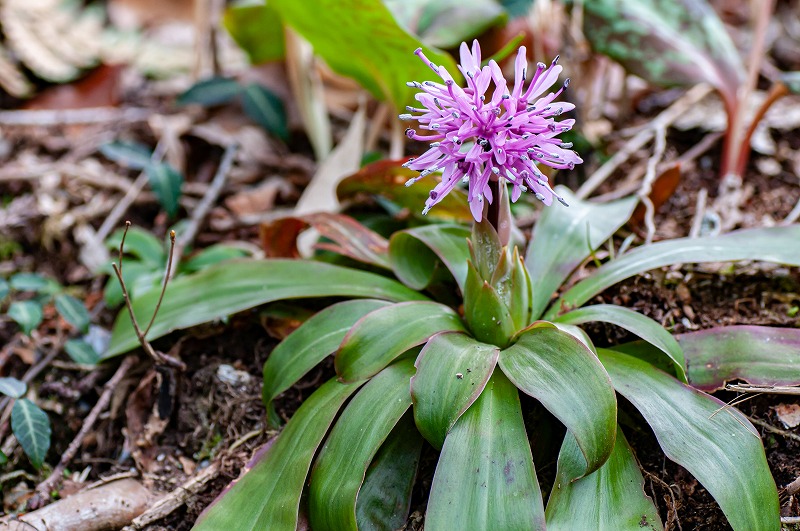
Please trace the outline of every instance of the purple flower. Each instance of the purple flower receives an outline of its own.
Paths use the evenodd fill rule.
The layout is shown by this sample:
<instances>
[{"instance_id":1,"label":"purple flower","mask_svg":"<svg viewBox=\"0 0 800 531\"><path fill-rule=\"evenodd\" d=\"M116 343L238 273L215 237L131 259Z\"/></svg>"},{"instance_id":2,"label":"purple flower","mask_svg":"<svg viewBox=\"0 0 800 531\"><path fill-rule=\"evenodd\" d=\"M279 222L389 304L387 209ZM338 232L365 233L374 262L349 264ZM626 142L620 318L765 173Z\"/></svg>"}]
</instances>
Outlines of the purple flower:
<instances>
[{"instance_id":1,"label":"purple flower","mask_svg":"<svg viewBox=\"0 0 800 531\"><path fill-rule=\"evenodd\" d=\"M415 53L445 82L408 82L409 86L422 90L415 96L424 108L406 107L410 111L420 115L404 114L399 117L405 120L417 120L421 128L432 132L424 136L410 128L405 132L409 138L431 142L430 149L418 158L410 160L405 166L421 172L419 176L408 180L407 186L438 170L443 170L442 179L431 192L422 214L425 214L461 181L469 184L468 199L475 221L481 221L484 198L490 203L493 199L489 181L503 179L512 185L511 200L516 201L523 191L530 189L545 205L550 205L554 197L566 205L565 201L554 192L536 164L541 163L554 168L572 168L583 160L571 149L571 144L561 142L557 135L572 128L574 119L555 121L554 117L574 108L573 103L553 102L569 84L568 78L558 91L542 96L557 80L562 68L557 64L558 56L549 67L539 62L526 91L522 90L527 70L526 47L520 47L515 64L515 82L510 92L500 68L493 59L481 69L480 49L476 39L471 52L465 42L460 47L461 64L459 68L466 80L466 88L458 86L444 67L433 65L418 48ZM493 81L494 93L486 94Z\"/></svg>"}]
</instances>

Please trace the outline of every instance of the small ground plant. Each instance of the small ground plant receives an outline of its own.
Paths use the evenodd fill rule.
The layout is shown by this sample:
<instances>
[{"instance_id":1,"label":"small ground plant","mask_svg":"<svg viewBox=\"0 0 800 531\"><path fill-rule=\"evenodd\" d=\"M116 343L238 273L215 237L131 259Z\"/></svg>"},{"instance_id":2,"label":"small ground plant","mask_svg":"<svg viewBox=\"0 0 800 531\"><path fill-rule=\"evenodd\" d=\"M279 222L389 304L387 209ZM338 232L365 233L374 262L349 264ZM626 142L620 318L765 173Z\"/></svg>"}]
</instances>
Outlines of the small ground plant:
<instances>
[{"instance_id":1,"label":"small ground plant","mask_svg":"<svg viewBox=\"0 0 800 531\"><path fill-rule=\"evenodd\" d=\"M425 207L427 213L463 178L469 185L468 202L475 221L471 230L457 224L432 224L396 232L388 242L356 223L336 243L342 254L365 263L364 269L306 260L241 260L213 266L197 274L175 279L151 330L151 338L269 301L292 298L345 297L310 318L275 348L264 366L263 397L271 412L273 400L333 352L337 376L312 393L279 434L254 459L246 473L201 516L194 529L296 529L303 513L314 530L397 529L405 523L424 441L440 451L425 514L425 529L662 529L654 502L644 493L642 473L619 425L617 395L623 396L649 424L666 456L687 469L713 495L735 530L777 530L780 526L778 495L758 433L743 414L688 384L686 359L678 341L658 323L630 309L612 305L584 305L613 284L651 269L680 263L761 260L800 266L799 226L736 231L723 236L658 242L617 256L573 284L570 276L629 219L638 200L632 197L604 204L580 201L564 188L552 189L537 165L566 169L581 161L557 136L573 123L554 119L572 105L553 102L561 91L544 94L558 80L559 65L538 65L529 82L524 48L517 57L515 82L511 90L494 62L482 67L478 48L462 46L460 69L467 83L461 88L447 71L418 54L444 82L411 83L423 92L416 98L424 108L409 108L427 136L410 129L407 136L432 142L429 151L408 165L423 177L444 170ZM518 392L533 397L566 427L555 482L545 505L536 474L530 443L545 426L526 426ZM529 190L543 203L562 202L544 210L528 243L519 240L508 205ZM598 349L579 326L592 321L612 323L640 337L645 343ZM137 339L125 314L117 322L108 356L134 348ZM158 293L146 293L135 301L135 314L146 315L158 302Z\"/></svg>"}]
</instances>

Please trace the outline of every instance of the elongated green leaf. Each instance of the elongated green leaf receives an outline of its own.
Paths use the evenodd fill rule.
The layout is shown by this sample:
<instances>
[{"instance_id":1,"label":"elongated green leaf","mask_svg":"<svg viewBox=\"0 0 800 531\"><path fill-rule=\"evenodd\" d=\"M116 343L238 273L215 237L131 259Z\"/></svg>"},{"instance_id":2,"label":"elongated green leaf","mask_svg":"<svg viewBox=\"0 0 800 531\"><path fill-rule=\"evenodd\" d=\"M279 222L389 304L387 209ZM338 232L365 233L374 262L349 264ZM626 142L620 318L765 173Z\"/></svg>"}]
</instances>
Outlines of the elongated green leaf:
<instances>
[{"instance_id":1,"label":"elongated green leaf","mask_svg":"<svg viewBox=\"0 0 800 531\"><path fill-rule=\"evenodd\" d=\"M267 405L279 394L286 390L323 359L337 350L345 336L355 322L371 311L387 306L389 302L369 299L347 301L332 305L316 314L306 321L273 350L264 365L263 372L264 381L262 390L263 400Z\"/></svg>"},{"instance_id":2,"label":"elongated green leaf","mask_svg":"<svg viewBox=\"0 0 800 531\"><path fill-rule=\"evenodd\" d=\"M49 283L47 277L37 273L32 273L22 272L11 276L10 283L11 288L17 291L24 291L43 292L47 288Z\"/></svg>"},{"instance_id":3,"label":"elongated green leaf","mask_svg":"<svg viewBox=\"0 0 800 531\"><path fill-rule=\"evenodd\" d=\"M12 398L20 398L26 393L27 386L24 382L12 377L0 377L0 394L2 394Z\"/></svg>"},{"instance_id":4,"label":"elongated green leaf","mask_svg":"<svg viewBox=\"0 0 800 531\"><path fill-rule=\"evenodd\" d=\"M274 134L284 140L288 139L288 134L286 112L282 101L268 89L256 83L252 83L245 87L242 98L242 105L245 113L267 131Z\"/></svg>"},{"instance_id":5,"label":"elongated green leaf","mask_svg":"<svg viewBox=\"0 0 800 531\"><path fill-rule=\"evenodd\" d=\"M422 434L435 448L441 448L448 432L459 418L480 395L494 370L499 356L499 347L482 343L464 334L445 332L432 337L423 349L416 363L417 371L411 382L411 392L414 403L414 416L417 426Z\"/></svg>"},{"instance_id":6,"label":"elongated green leaf","mask_svg":"<svg viewBox=\"0 0 800 531\"><path fill-rule=\"evenodd\" d=\"M143 170L151 164L152 150L145 145L137 142L119 141L115 141L100 146L99 150L102 155L108 159L124 167L135 170Z\"/></svg>"},{"instance_id":7,"label":"elongated green leaf","mask_svg":"<svg viewBox=\"0 0 800 531\"><path fill-rule=\"evenodd\" d=\"M492 0L441 0L433 3L428 0L385 0L386 4L400 23L428 44L443 48L455 48L462 42L482 34L490 28L505 21L507 16L503 8Z\"/></svg>"},{"instance_id":8,"label":"elongated green leaf","mask_svg":"<svg viewBox=\"0 0 800 531\"><path fill-rule=\"evenodd\" d=\"M343 403L361 384L343 384L331 379L311 395L298 410L280 435L275 438L256 456L245 474L231 485L200 517L194 527L194 531L218 531L222 529L241 531L296 531L300 499L313 456Z\"/></svg>"},{"instance_id":9,"label":"elongated green leaf","mask_svg":"<svg viewBox=\"0 0 800 531\"><path fill-rule=\"evenodd\" d=\"M0 466L5 465L8 461L8 459L6 455L0 449Z\"/></svg>"},{"instance_id":10,"label":"elongated green leaf","mask_svg":"<svg viewBox=\"0 0 800 531\"><path fill-rule=\"evenodd\" d=\"M346 335L336 355L335 362L336 370L341 380L346 382L362 380L376 374L404 352L411 348L424 343L434 334L444 331L466 331L457 313L450 308L439 303L422 301L414 301L393 305L373 311L358 321Z\"/></svg>"},{"instance_id":11,"label":"elongated green leaf","mask_svg":"<svg viewBox=\"0 0 800 531\"><path fill-rule=\"evenodd\" d=\"M220 77L213 77L199 81L196 83L178 97L176 103L182 105L196 104L204 106L213 106L228 103L234 99L242 93L243 88L235 79Z\"/></svg>"},{"instance_id":12,"label":"elongated green leaf","mask_svg":"<svg viewBox=\"0 0 800 531\"><path fill-rule=\"evenodd\" d=\"M601 468L589 475L576 480L570 481L581 474L584 462L575 438L568 432L559 453L556 478L546 509L548 531L569 531L580 529L626 531L663 530L657 509L652 500L643 490L644 480L632 451L621 430L617 429L616 440L612 454Z\"/></svg>"},{"instance_id":13,"label":"elongated green leaf","mask_svg":"<svg viewBox=\"0 0 800 531\"><path fill-rule=\"evenodd\" d=\"M585 460L582 475L595 471L604 463L613 450L616 429L617 411L616 396L608 376L596 356L572 335L550 326L534 326L520 336L516 343L500 353L499 365L508 378L523 392L537 399L556 417L560 420L575 437Z\"/></svg>"},{"instance_id":14,"label":"elongated green leaf","mask_svg":"<svg viewBox=\"0 0 800 531\"><path fill-rule=\"evenodd\" d=\"M598 349L601 360L611 377L615 389L636 407L651 427L667 457L687 469L716 499L734 529L743 531L780 530L780 517L777 490L769 469L762 444L757 432L747 418L734 408L727 407L722 401L692 388L645 362L624 354L608 350Z\"/></svg>"},{"instance_id":15,"label":"elongated green leaf","mask_svg":"<svg viewBox=\"0 0 800 531\"><path fill-rule=\"evenodd\" d=\"M100 357L93 347L86 341L77 339L67 340L64 346L65 350L72 360L76 363L84 365L96 365L101 359Z\"/></svg>"},{"instance_id":16,"label":"elongated green leaf","mask_svg":"<svg viewBox=\"0 0 800 531\"><path fill-rule=\"evenodd\" d=\"M0 303L6 298L10 291L10 284L4 278L0 277Z\"/></svg>"},{"instance_id":17,"label":"elongated green leaf","mask_svg":"<svg viewBox=\"0 0 800 531\"><path fill-rule=\"evenodd\" d=\"M180 270L188 272L196 272L213 265L229 260L251 256L252 253L238 247L222 244L216 244L202 250L180 266Z\"/></svg>"},{"instance_id":18,"label":"elongated green leaf","mask_svg":"<svg viewBox=\"0 0 800 531\"><path fill-rule=\"evenodd\" d=\"M10 304L7 315L17 323L25 334L29 334L41 324L43 316L43 312L41 304L32 300L16 301Z\"/></svg>"},{"instance_id":19,"label":"elongated green leaf","mask_svg":"<svg viewBox=\"0 0 800 531\"><path fill-rule=\"evenodd\" d=\"M563 196L570 206L566 208L558 205L554 208L543 209L542 216L536 225L525 258L533 286L532 318L538 320L551 298L576 267L604 242L610 238L630 217L638 201L635 196L603 204L581 201L566 187L558 187L557 192Z\"/></svg>"},{"instance_id":20,"label":"elongated green leaf","mask_svg":"<svg viewBox=\"0 0 800 531\"><path fill-rule=\"evenodd\" d=\"M184 176L176 169L166 163L157 163L146 166L146 172L150 186L163 209L168 213L170 217L174 217L177 212Z\"/></svg>"},{"instance_id":21,"label":"elongated green leaf","mask_svg":"<svg viewBox=\"0 0 800 531\"><path fill-rule=\"evenodd\" d=\"M719 236L695 238L682 238L660 242L638 248L604 265L589 277L579 282L559 298L546 314L545 319L553 319L563 307L572 308L582 305L595 295L620 281L649 270L678 263L690 263L755 260L796 266L800 265L800 225L739 230Z\"/></svg>"},{"instance_id":22,"label":"elongated green leaf","mask_svg":"<svg viewBox=\"0 0 800 531\"><path fill-rule=\"evenodd\" d=\"M172 331L219 319L234 313L276 300L311 297L343 296L386 299L391 301L424 300L424 296L405 287L397 282L375 274L312 261L288 260L234 260L205 269L199 273L178 278L170 282L158 316L148 335L149 339L160 337ZM115 323L108 352L104 353L104 359L136 348L138 343L127 312L122 310ZM151 316L159 297L159 289L155 289L134 300L133 308L139 322L146 322Z\"/></svg>"},{"instance_id":23,"label":"elongated green leaf","mask_svg":"<svg viewBox=\"0 0 800 531\"><path fill-rule=\"evenodd\" d=\"M359 530L364 531L394 530L402 528L408 518L413 485L420 459L420 454L424 440L416 428L412 413L408 410L390 434L368 468L367 472L356 501L356 518Z\"/></svg>"},{"instance_id":24,"label":"elongated green leaf","mask_svg":"<svg viewBox=\"0 0 800 531\"><path fill-rule=\"evenodd\" d=\"M234 40L247 54L252 64L258 64L282 59L285 55L285 45L283 24L277 12L269 5L264 2L239 2L226 8L223 18L223 24Z\"/></svg>"},{"instance_id":25,"label":"elongated green leaf","mask_svg":"<svg viewBox=\"0 0 800 531\"><path fill-rule=\"evenodd\" d=\"M55 299L55 306L59 314L68 322L80 331L85 332L88 328L91 318L83 303L74 297L66 294L58 294Z\"/></svg>"},{"instance_id":26,"label":"elongated green leaf","mask_svg":"<svg viewBox=\"0 0 800 531\"><path fill-rule=\"evenodd\" d=\"M495 372L480 397L459 419L447 436L436 468L426 513L425 528L430 531L468 530L545 530L544 510L523 419L517 390L499 370Z\"/></svg>"},{"instance_id":27,"label":"elongated green leaf","mask_svg":"<svg viewBox=\"0 0 800 531\"><path fill-rule=\"evenodd\" d=\"M629 71L654 83L667 86L690 85L706 82L729 94L733 93L745 77L741 58L719 18L706 0L678 0L667 2L656 0L593 0L582 3L585 33L595 49L619 62Z\"/></svg>"},{"instance_id":28,"label":"elongated green leaf","mask_svg":"<svg viewBox=\"0 0 800 531\"><path fill-rule=\"evenodd\" d=\"M468 274L464 294L464 310L465 318L472 333L475 338L486 343L506 347L513 336L517 331L509 309L500 298L496 290L486 281L481 279L480 275L470 262L468 266Z\"/></svg>"},{"instance_id":29,"label":"elongated green leaf","mask_svg":"<svg viewBox=\"0 0 800 531\"><path fill-rule=\"evenodd\" d=\"M350 402L333 428L318 457L310 478L309 501L310 519L313 529L324 531L358 531L356 516L356 500L368 466L384 441L411 404L409 382L414 373L413 358L406 358L386 368L369 381Z\"/></svg>"},{"instance_id":30,"label":"elongated green leaf","mask_svg":"<svg viewBox=\"0 0 800 531\"><path fill-rule=\"evenodd\" d=\"M125 235L125 246L124 250L125 254L134 256L143 262L150 265L154 268L160 269L164 269L167 259L164 243L148 231L137 227L129 227L126 235L124 229L117 230L106 240L105 245L113 251L118 251L124 233ZM128 264L126 263L123 268L123 273Z\"/></svg>"},{"instance_id":31,"label":"elongated green leaf","mask_svg":"<svg viewBox=\"0 0 800 531\"><path fill-rule=\"evenodd\" d=\"M278 11L284 21L311 43L315 50L334 71L357 80L378 99L388 99L399 110L414 102L413 96L404 83L413 80L422 81L433 78L433 72L413 54L414 50L421 46L430 60L445 67L455 77L458 72L452 59L447 55L423 45L398 25L391 13L381 0L308 0L301 2L294 0L270 0L270 5Z\"/></svg>"},{"instance_id":32,"label":"elongated green leaf","mask_svg":"<svg viewBox=\"0 0 800 531\"><path fill-rule=\"evenodd\" d=\"M40 469L50 446L51 430L50 421L46 413L28 399L21 398L16 400L12 409L11 420L12 431L35 468Z\"/></svg>"},{"instance_id":33,"label":"elongated green leaf","mask_svg":"<svg viewBox=\"0 0 800 531\"><path fill-rule=\"evenodd\" d=\"M469 252L466 241L470 234L467 228L455 225L428 225L395 233L390 240L389 257L393 270L398 278L407 285L415 289L425 289L432 280L436 266L440 261L451 272L462 292L467 274L467 263Z\"/></svg>"},{"instance_id":34,"label":"elongated green leaf","mask_svg":"<svg viewBox=\"0 0 800 531\"><path fill-rule=\"evenodd\" d=\"M742 379L752 384L767 385L796 385L800 380L800 329L780 328L756 326L728 326L708 329L676 336L687 358L689 383L694 387L708 392L723 388L728 380Z\"/></svg>"},{"instance_id":35,"label":"elongated green leaf","mask_svg":"<svg viewBox=\"0 0 800 531\"><path fill-rule=\"evenodd\" d=\"M682 381L686 382L686 363L681 346L676 339L657 322L633 310L618 306L601 304L580 308L560 316L555 321L575 325L596 321L611 323L627 330L637 335L655 346L670 358L674 364L677 375Z\"/></svg>"}]
</instances>

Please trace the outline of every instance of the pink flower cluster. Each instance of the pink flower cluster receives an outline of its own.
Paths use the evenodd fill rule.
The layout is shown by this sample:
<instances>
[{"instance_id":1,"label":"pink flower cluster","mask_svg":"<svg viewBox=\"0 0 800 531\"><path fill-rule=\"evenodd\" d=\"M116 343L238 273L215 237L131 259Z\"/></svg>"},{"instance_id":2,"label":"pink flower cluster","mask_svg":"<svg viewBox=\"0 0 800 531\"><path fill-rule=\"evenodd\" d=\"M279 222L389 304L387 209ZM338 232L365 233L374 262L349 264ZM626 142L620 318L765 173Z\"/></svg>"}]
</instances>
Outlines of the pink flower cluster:
<instances>
[{"instance_id":1,"label":"pink flower cluster","mask_svg":"<svg viewBox=\"0 0 800 531\"><path fill-rule=\"evenodd\" d=\"M409 180L407 186L439 170L443 170L441 182L431 191L423 211L424 215L461 181L469 184L468 199L473 216L477 222L482 219L484 197L490 204L493 199L489 181L503 179L512 185L511 200L516 201L523 191L531 190L539 200L550 206L554 197L566 205L563 199L554 192L536 164L541 163L554 168L572 168L583 160L571 149L571 144L561 142L557 135L571 129L574 119L555 121L554 117L574 108L572 103L554 101L569 84L568 78L558 91L542 96L557 80L562 68L557 64L558 56L549 67L539 62L527 88L523 91L527 73L526 47L520 47L515 64L515 82L511 92L498 64L492 60L482 68L479 43L474 40L471 52L465 42L461 44L459 69L466 79L466 88L459 87L443 66L437 66L428 60L419 48L415 52L445 83L409 81L408 86L422 90L415 97L424 108L407 107L408 111L420 115L402 114L401 119L418 121L420 128L431 132L424 136L410 128L406 131L408 138L431 142L430 147L423 155L406 163L406 167L422 172L419 176ZM495 89L491 95L486 94L493 81Z\"/></svg>"}]
</instances>

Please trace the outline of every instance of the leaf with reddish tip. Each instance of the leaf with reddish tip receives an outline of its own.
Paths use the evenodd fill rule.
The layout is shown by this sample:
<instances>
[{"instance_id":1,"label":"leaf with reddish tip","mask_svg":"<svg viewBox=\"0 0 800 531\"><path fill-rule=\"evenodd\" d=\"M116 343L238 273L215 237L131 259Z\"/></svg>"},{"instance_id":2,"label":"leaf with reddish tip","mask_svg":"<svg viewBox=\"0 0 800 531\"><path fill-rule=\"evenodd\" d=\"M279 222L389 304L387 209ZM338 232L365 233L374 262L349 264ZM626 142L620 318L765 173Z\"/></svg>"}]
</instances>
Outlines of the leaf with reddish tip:
<instances>
[{"instance_id":1,"label":"leaf with reddish tip","mask_svg":"<svg viewBox=\"0 0 800 531\"><path fill-rule=\"evenodd\" d=\"M800 380L800 329L757 326L728 326L708 329L676 336L687 358L689 383L694 387L709 392L724 388L727 381L738 379L757 385L796 385Z\"/></svg>"},{"instance_id":2,"label":"leaf with reddish tip","mask_svg":"<svg viewBox=\"0 0 800 531\"><path fill-rule=\"evenodd\" d=\"M653 83L665 86L691 86L705 81L729 96L735 96L736 91L745 78L745 70L740 56L723 24L711 6L704 0L675 0L668 2L657 0L594 0L582 3L585 34L595 50L608 56L622 64L628 71Z\"/></svg>"},{"instance_id":3,"label":"leaf with reddish tip","mask_svg":"<svg viewBox=\"0 0 800 531\"><path fill-rule=\"evenodd\" d=\"M621 431L618 427L613 453L602 467L588 476L572 481L581 472L584 462L575 438L567 432L559 454L555 481L546 507L547 527L549 531L570 531L578 529L602 529L622 531L653 531L664 530L658 512L652 500L644 491L644 480L632 450Z\"/></svg>"},{"instance_id":4,"label":"leaf with reddish tip","mask_svg":"<svg viewBox=\"0 0 800 531\"><path fill-rule=\"evenodd\" d=\"M465 331L464 325L456 312L447 306L433 302L413 302L396 304L375 310L366 315L355 324L345 337L336 355L335 362L336 371L342 381L349 382L361 380L375 375L404 352L425 342L436 333L444 331Z\"/></svg>"},{"instance_id":5,"label":"leaf with reddish tip","mask_svg":"<svg viewBox=\"0 0 800 531\"><path fill-rule=\"evenodd\" d=\"M481 395L458 420L446 437L433 480L424 526L432 531L482 529L545 530L545 522L543 505L521 409L517 390L501 371L496 371Z\"/></svg>"},{"instance_id":6,"label":"leaf with reddish tip","mask_svg":"<svg viewBox=\"0 0 800 531\"><path fill-rule=\"evenodd\" d=\"M436 185L433 176L412 186L404 185L408 180L419 175L418 171L407 169L401 165L409 159L378 161L367 165L351 176L347 177L338 185L337 195L340 200L353 200L364 194L378 196L408 210L418 218L422 218L422 209L429 196L429 191ZM466 223L472 221L466 193L460 188L455 188L443 198L424 218L430 220Z\"/></svg>"},{"instance_id":7,"label":"leaf with reddish tip","mask_svg":"<svg viewBox=\"0 0 800 531\"><path fill-rule=\"evenodd\" d=\"M747 530L780 530L780 511L777 491L758 432L741 412L719 400L682 383L646 362L615 351L598 349L600 359L611 378L615 389L636 407L653 430L660 445L667 457L687 469L716 499L734 529Z\"/></svg>"},{"instance_id":8,"label":"leaf with reddish tip","mask_svg":"<svg viewBox=\"0 0 800 531\"><path fill-rule=\"evenodd\" d=\"M295 531L297 525L300 499L310 466L318 447L339 410L346 400L361 384L344 384L331 380L324 384L304 402L284 429L248 467L247 471L214 501L200 517L194 527L193 531L216 531L223 529L242 531L277 530Z\"/></svg>"},{"instance_id":9,"label":"leaf with reddish tip","mask_svg":"<svg viewBox=\"0 0 800 531\"><path fill-rule=\"evenodd\" d=\"M469 252L466 240L469 236L469 230L464 227L455 225L429 225L397 232L391 237L389 247L389 259L396 276L405 284L414 289L425 289L431 282L440 263L444 265L451 273L462 291L467 274L467 263Z\"/></svg>"},{"instance_id":10,"label":"leaf with reddish tip","mask_svg":"<svg viewBox=\"0 0 800 531\"><path fill-rule=\"evenodd\" d=\"M800 225L739 230L719 236L692 238L681 238L659 242L640 247L605 264L589 277L579 282L562 295L550 308L544 318L553 320L563 308L574 308L580 306L602 291L620 281L649 270L678 263L693 263L754 260L800 266Z\"/></svg>"},{"instance_id":11,"label":"leaf with reddish tip","mask_svg":"<svg viewBox=\"0 0 800 531\"><path fill-rule=\"evenodd\" d=\"M540 401L555 417L559 419L576 438L584 459L583 468L580 474L587 474L599 468L612 452L616 432L617 414L616 396L606 371L595 355L575 337L545 322L532 327L521 335L515 344L500 352L499 365L508 378L522 391Z\"/></svg>"},{"instance_id":12,"label":"leaf with reddish tip","mask_svg":"<svg viewBox=\"0 0 800 531\"><path fill-rule=\"evenodd\" d=\"M676 339L657 322L631 309L613 305L600 304L581 308L572 311L558 317L555 322L577 325L597 321L613 324L637 335L656 347L672 361L679 379L686 382L686 364L681 346Z\"/></svg>"},{"instance_id":13,"label":"leaf with reddish tip","mask_svg":"<svg viewBox=\"0 0 800 531\"><path fill-rule=\"evenodd\" d=\"M499 356L499 347L482 343L464 334L458 333L441 333L432 337L421 352L416 362L417 372L411 380L411 392L414 405L414 416L417 426L422 434L435 448L441 448L447 433L458 419L480 395L494 370Z\"/></svg>"},{"instance_id":14,"label":"leaf with reddish tip","mask_svg":"<svg viewBox=\"0 0 800 531\"><path fill-rule=\"evenodd\" d=\"M357 531L356 504L358 494L364 480L367 468L385 440L411 404L409 381L414 373L413 358L406 358L386 368L369 381L353 398L337 421L319 454L310 477L309 499L310 519L313 529L321 531Z\"/></svg>"},{"instance_id":15,"label":"leaf with reddish tip","mask_svg":"<svg viewBox=\"0 0 800 531\"><path fill-rule=\"evenodd\" d=\"M537 222L525 256L525 262L529 271L533 288L532 311L531 315L534 320L540 318L551 298L575 269L585 259L598 247L612 236L630 217L638 201L637 197L630 197L607 203L594 203L580 200L564 187L557 187L557 192L562 195L570 206L566 208L560 205L544 209L541 219Z\"/></svg>"},{"instance_id":16,"label":"leaf with reddish tip","mask_svg":"<svg viewBox=\"0 0 800 531\"><path fill-rule=\"evenodd\" d=\"M300 254L297 248L297 235L309 226L314 227L321 236L330 239L333 243L322 242L317 244L316 248L330 251L369 264L388 269L390 268L388 260L388 241L380 235L364 226L349 216L332 213L319 213L295 217L286 217L262 225L260 231L262 245L269 257L298 257Z\"/></svg>"}]
</instances>

